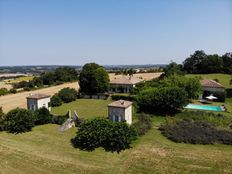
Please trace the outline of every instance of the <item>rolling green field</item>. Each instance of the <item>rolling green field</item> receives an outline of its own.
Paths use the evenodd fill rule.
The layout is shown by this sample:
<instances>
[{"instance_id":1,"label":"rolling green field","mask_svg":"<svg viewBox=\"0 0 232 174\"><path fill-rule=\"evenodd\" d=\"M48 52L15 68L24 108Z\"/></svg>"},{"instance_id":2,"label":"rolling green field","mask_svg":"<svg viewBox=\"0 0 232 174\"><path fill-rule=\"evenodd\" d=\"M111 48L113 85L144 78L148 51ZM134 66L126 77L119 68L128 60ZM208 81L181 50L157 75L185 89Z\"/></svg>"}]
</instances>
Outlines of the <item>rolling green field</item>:
<instances>
[{"instance_id":1,"label":"rolling green field","mask_svg":"<svg viewBox=\"0 0 232 174\"><path fill-rule=\"evenodd\" d=\"M144 136L140 138L133 143L133 148L124 151L118 154L104 151L100 148L92 152L81 151L72 147L69 140L75 136L76 128L72 128L66 132L62 133L58 131L59 126L50 124L41 126L34 127L32 131L27 133L15 135L4 132L0 132L0 173L31 173L90 173L109 174L124 173L128 174L137 173L151 174L156 173L189 173L212 174L232 173L232 146L224 145L191 145L182 143L178 144L171 141L164 137L157 128L164 121L164 117L157 117L153 116L153 128ZM53 109L52 113L65 113L69 109L73 109L78 111L80 116L86 118L91 118L95 116L107 116L107 111L106 106L111 101L103 100L79 100Z\"/></svg>"},{"instance_id":2,"label":"rolling green field","mask_svg":"<svg viewBox=\"0 0 232 174\"><path fill-rule=\"evenodd\" d=\"M199 76L200 76L204 79L213 79L211 80L216 79L220 80L219 81L219 83L220 83L226 88L232 88L232 85L230 85L230 81L232 77L231 75L227 74L187 74L186 76L190 77Z\"/></svg>"}]
</instances>

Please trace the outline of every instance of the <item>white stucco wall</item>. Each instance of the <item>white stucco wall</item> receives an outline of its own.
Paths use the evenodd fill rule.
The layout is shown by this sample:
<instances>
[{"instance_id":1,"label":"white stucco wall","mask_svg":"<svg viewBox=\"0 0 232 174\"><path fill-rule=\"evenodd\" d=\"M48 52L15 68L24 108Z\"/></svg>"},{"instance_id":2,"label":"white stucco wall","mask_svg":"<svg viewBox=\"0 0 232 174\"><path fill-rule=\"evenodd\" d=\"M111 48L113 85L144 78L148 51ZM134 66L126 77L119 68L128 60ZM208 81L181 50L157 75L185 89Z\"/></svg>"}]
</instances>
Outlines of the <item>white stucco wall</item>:
<instances>
[{"instance_id":1,"label":"white stucco wall","mask_svg":"<svg viewBox=\"0 0 232 174\"><path fill-rule=\"evenodd\" d=\"M120 121L126 121L129 125L132 124L132 106L127 107L129 108L114 107L110 106L109 108L108 106L108 115L110 120L115 121L115 116L120 117L119 120Z\"/></svg>"},{"instance_id":2,"label":"white stucco wall","mask_svg":"<svg viewBox=\"0 0 232 174\"><path fill-rule=\"evenodd\" d=\"M51 108L49 106L50 98L45 98L41 99L27 99L27 105L28 109L34 111L40 108L44 107L48 109L50 112Z\"/></svg>"}]
</instances>

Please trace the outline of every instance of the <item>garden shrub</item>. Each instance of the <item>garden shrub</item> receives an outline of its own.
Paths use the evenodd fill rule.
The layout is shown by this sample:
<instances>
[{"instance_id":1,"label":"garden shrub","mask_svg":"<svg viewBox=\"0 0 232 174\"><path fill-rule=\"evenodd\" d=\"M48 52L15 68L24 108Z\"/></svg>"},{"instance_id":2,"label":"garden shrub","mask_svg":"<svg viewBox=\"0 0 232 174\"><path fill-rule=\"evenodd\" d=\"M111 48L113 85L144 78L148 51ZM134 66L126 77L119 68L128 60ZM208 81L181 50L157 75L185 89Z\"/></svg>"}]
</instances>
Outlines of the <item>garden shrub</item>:
<instances>
[{"instance_id":1,"label":"garden shrub","mask_svg":"<svg viewBox=\"0 0 232 174\"><path fill-rule=\"evenodd\" d=\"M136 96L135 95L131 95L119 94L115 94L111 95L112 100L125 100L132 101L136 101Z\"/></svg>"},{"instance_id":2,"label":"garden shrub","mask_svg":"<svg viewBox=\"0 0 232 174\"><path fill-rule=\"evenodd\" d=\"M52 118L51 123L61 125L69 118L69 113L65 114L67 115L53 115Z\"/></svg>"},{"instance_id":3,"label":"garden shrub","mask_svg":"<svg viewBox=\"0 0 232 174\"><path fill-rule=\"evenodd\" d=\"M34 114L35 114L35 125L41 125L51 123L52 119L52 116L47 108L43 107L41 108L37 110L36 110Z\"/></svg>"},{"instance_id":4,"label":"garden shrub","mask_svg":"<svg viewBox=\"0 0 232 174\"><path fill-rule=\"evenodd\" d=\"M183 119L173 123L167 123L163 125L159 128L164 136L173 141L179 143L184 142L182 143L199 144L211 144L219 142L219 143L228 144L232 144L232 132L225 130L220 130L211 124L203 121L196 121L189 119Z\"/></svg>"},{"instance_id":5,"label":"garden shrub","mask_svg":"<svg viewBox=\"0 0 232 174\"><path fill-rule=\"evenodd\" d=\"M138 96L137 99L138 104L140 111L155 113L153 112L159 112L164 114L171 113L175 113L180 110L186 105L188 101L186 92L180 88L176 87L165 87L161 88L152 88L141 91Z\"/></svg>"},{"instance_id":6,"label":"garden shrub","mask_svg":"<svg viewBox=\"0 0 232 174\"><path fill-rule=\"evenodd\" d=\"M125 122L112 122L109 120L102 118L97 118L92 120L88 120L84 122L79 126L76 137L72 139L71 140L72 145L76 148L83 150L92 151L96 149L94 148L102 147L107 151L115 152L115 151L119 153L121 151L130 148L130 145L132 141L136 138L136 132L134 128L133 127L129 127Z\"/></svg>"},{"instance_id":7,"label":"garden shrub","mask_svg":"<svg viewBox=\"0 0 232 174\"><path fill-rule=\"evenodd\" d=\"M56 94L51 97L50 105L53 107L61 106L62 105L62 101L60 97L59 98L58 94Z\"/></svg>"},{"instance_id":8,"label":"garden shrub","mask_svg":"<svg viewBox=\"0 0 232 174\"><path fill-rule=\"evenodd\" d=\"M31 130L34 125L35 118L33 112L29 110L17 108L12 110L7 113L4 120L4 124L6 131L7 131L11 133L20 133L24 132L31 131Z\"/></svg>"},{"instance_id":9,"label":"garden shrub","mask_svg":"<svg viewBox=\"0 0 232 174\"><path fill-rule=\"evenodd\" d=\"M10 89L9 92L13 94L17 93L17 90L15 89Z\"/></svg>"},{"instance_id":10,"label":"garden shrub","mask_svg":"<svg viewBox=\"0 0 232 174\"><path fill-rule=\"evenodd\" d=\"M77 98L77 92L74 88L70 88L69 87L61 89L58 93L58 95L60 98L64 103L68 103L76 100Z\"/></svg>"},{"instance_id":11,"label":"garden shrub","mask_svg":"<svg viewBox=\"0 0 232 174\"><path fill-rule=\"evenodd\" d=\"M8 94L10 92L5 88L0 88L0 96Z\"/></svg>"},{"instance_id":12,"label":"garden shrub","mask_svg":"<svg viewBox=\"0 0 232 174\"><path fill-rule=\"evenodd\" d=\"M232 88L227 88L226 91L227 97L230 98L232 97Z\"/></svg>"},{"instance_id":13,"label":"garden shrub","mask_svg":"<svg viewBox=\"0 0 232 174\"><path fill-rule=\"evenodd\" d=\"M134 125L136 129L138 135L140 136L145 135L148 131L149 130L151 129L152 125L151 119L149 115L144 114L140 114L139 116L138 114L138 120Z\"/></svg>"},{"instance_id":14,"label":"garden shrub","mask_svg":"<svg viewBox=\"0 0 232 174\"><path fill-rule=\"evenodd\" d=\"M5 114L3 112L2 107L0 107L0 131L3 131L4 129L4 124Z\"/></svg>"}]
</instances>

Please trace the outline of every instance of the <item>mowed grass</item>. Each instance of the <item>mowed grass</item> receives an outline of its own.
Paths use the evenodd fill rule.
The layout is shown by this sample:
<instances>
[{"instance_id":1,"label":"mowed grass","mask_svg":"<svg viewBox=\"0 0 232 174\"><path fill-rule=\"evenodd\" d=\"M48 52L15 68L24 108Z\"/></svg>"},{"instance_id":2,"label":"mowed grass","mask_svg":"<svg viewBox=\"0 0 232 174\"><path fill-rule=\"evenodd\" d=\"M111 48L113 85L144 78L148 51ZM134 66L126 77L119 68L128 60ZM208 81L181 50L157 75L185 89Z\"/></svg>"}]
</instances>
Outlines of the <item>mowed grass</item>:
<instances>
[{"instance_id":1,"label":"mowed grass","mask_svg":"<svg viewBox=\"0 0 232 174\"><path fill-rule=\"evenodd\" d=\"M4 132L0 132L0 173L31 173L90 173L109 174L124 173L128 174L137 173L147 174L160 173L189 173L212 174L232 173L232 146L224 145L191 145L182 143L180 144L172 142L163 136L157 128L164 121L164 117L152 117L153 124L152 129L144 136L138 139L132 144L133 148L124 151L118 154L116 153L106 152L100 148L92 152L81 151L72 147L69 140L75 136L76 128L72 128L66 132L62 133L58 131L59 126L50 124L41 126L34 127L31 132L15 135ZM76 105L80 108L83 107L82 115L88 118L92 118L93 113L106 113L105 106L111 101L99 100L78 100L68 105ZM97 108L98 104L102 106ZM89 111L94 108L94 111Z\"/></svg>"},{"instance_id":2,"label":"mowed grass","mask_svg":"<svg viewBox=\"0 0 232 174\"><path fill-rule=\"evenodd\" d=\"M54 114L58 115L62 115L66 114L69 110L74 111L76 111L79 116L86 119L98 117L107 117L108 110L107 105L113 101L107 100L88 99L77 99L76 101L69 103L65 103L58 107L53 107L51 112Z\"/></svg>"},{"instance_id":3,"label":"mowed grass","mask_svg":"<svg viewBox=\"0 0 232 174\"><path fill-rule=\"evenodd\" d=\"M226 88L232 88L232 85L230 85L230 81L232 77L231 75L227 74L223 74L217 73L219 74L189 74L185 75L188 77L192 77L199 76L203 78L201 79L210 79L212 80L217 79L219 80L219 84L220 83Z\"/></svg>"}]
</instances>

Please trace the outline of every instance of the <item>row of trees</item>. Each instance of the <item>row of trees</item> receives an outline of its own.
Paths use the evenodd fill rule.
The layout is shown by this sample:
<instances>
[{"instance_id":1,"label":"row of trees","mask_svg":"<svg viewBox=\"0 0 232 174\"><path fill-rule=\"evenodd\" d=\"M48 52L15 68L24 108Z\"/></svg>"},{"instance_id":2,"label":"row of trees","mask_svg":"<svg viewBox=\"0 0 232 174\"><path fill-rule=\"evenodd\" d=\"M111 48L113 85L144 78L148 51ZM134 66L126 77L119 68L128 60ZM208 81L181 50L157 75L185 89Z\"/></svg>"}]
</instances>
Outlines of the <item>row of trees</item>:
<instances>
[{"instance_id":1,"label":"row of trees","mask_svg":"<svg viewBox=\"0 0 232 174\"><path fill-rule=\"evenodd\" d=\"M64 82L68 82L77 81L78 79L78 75L77 71L73 68L69 67L64 67L62 68L58 68L53 71L44 73L41 74L40 77L34 77L33 80L28 81L24 81L17 83L16 83L13 85L15 89L22 88L26 89L24 90L29 90L36 87L41 87L44 85L49 85L60 84Z\"/></svg>"},{"instance_id":2,"label":"row of trees","mask_svg":"<svg viewBox=\"0 0 232 174\"><path fill-rule=\"evenodd\" d=\"M164 76L168 76L172 74L177 74L182 75L186 73L194 74L198 74L217 73L222 73L231 74L232 72L232 53L227 53L221 56L220 56L216 54L211 55L207 55L204 51L200 50L198 50L194 52L194 53L184 60L183 64L178 64L174 62L172 62L164 68Z\"/></svg>"},{"instance_id":3,"label":"row of trees","mask_svg":"<svg viewBox=\"0 0 232 174\"><path fill-rule=\"evenodd\" d=\"M232 73L232 53L227 53L221 56L220 56L216 54L211 55L207 55L204 51L200 50L201 51L197 50L199 51L195 51L195 53L191 55L183 62L183 70L187 72L188 73L228 73L228 74Z\"/></svg>"}]
</instances>

